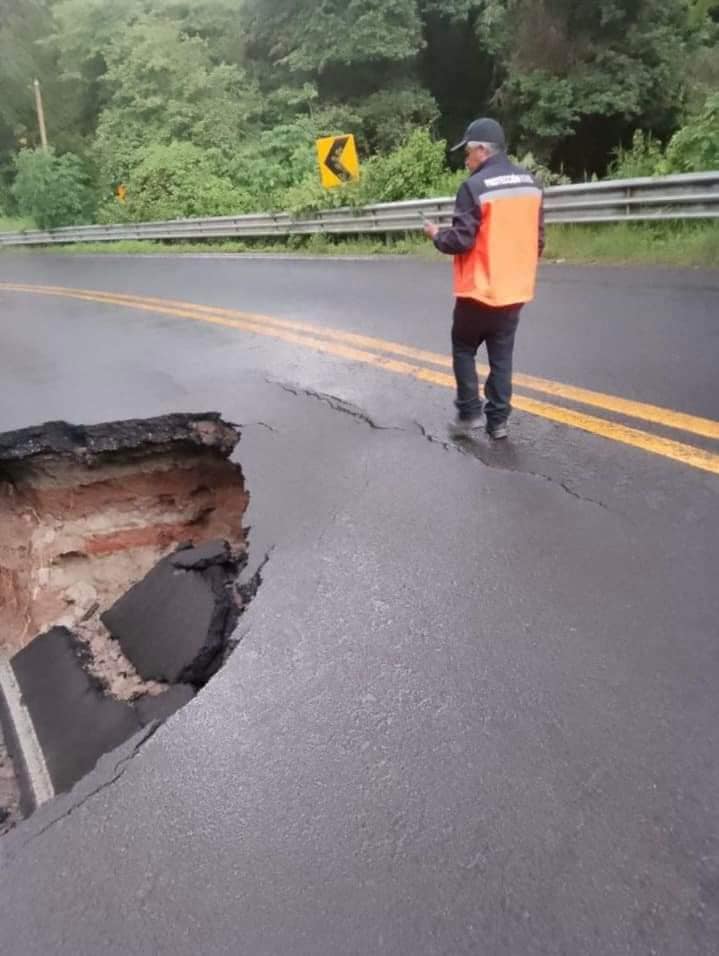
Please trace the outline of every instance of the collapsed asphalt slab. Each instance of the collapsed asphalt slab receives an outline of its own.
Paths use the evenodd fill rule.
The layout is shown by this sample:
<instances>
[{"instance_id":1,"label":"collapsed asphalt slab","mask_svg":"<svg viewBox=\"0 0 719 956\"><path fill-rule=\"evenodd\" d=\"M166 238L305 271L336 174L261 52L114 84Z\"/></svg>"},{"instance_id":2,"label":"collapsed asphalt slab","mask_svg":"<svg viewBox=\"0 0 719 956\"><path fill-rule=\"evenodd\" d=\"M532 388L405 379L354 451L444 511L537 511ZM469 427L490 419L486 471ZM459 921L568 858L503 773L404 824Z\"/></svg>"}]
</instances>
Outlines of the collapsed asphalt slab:
<instances>
[{"instance_id":1,"label":"collapsed asphalt slab","mask_svg":"<svg viewBox=\"0 0 719 956\"><path fill-rule=\"evenodd\" d=\"M240 609L236 587L238 577L246 562L245 553L239 558L232 554L226 541L213 541L199 548L185 547L164 559L102 615L101 619L139 673L144 679L203 686L220 665L224 646L237 621Z\"/></svg>"},{"instance_id":2,"label":"collapsed asphalt slab","mask_svg":"<svg viewBox=\"0 0 719 956\"><path fill-rule=\"evenodd\" d=\"M87 646L66 628L57 627L36 638L12 659L11 664L24 701L30 711L33 727L41 749L54 794L66 792L95 766L99 758L139 732L146 725L154 721L164 720L194 697L194 689L185 685L171 687L157 695L146 695L133 702L119 701L108 694L106 688L87 671ZM20 783L26 811L36 809L27 795L32 792L32 781L25 778L30 770L23 760L22 741L16 741L15 761L20 773Z\"/></svg>"},{"instance_id":3,"label":"collapsed asphalt slab","mask_svg":"<svg viewBox=\"0 0 719 956\"><path fill-rule=\"evenodd\" d=\"M56 794L69 789L86 773L92 769L101 755L111 750L140 730L142 725L131 705L114 699L105 693L104 688L91 678L82 663L84 646L68 629L57 627L36 638L13 658L11 663L24 700L30 708L34 727Z\"/></svg>"},{"instance_id":4,"label":"collapsed asphalt slab","mask_svg":"<svg viewBox=\"0 0 719 956\"><path fill-rule=\"evenodd\" d=\"M22 812L27 816L52 797L68 791L94 768L101 756L111 751L149 725L166 720L195 696L195 688L186 684L175 684L156 694L146 694L132 701L118 700L109 694L106 687L89 670L87 645L65 627L57 627L37 637L10 660L9 665L22 709L27 713L27 726L23 726L16 718L11 697L12 689L3 679L0 683L0 723L8 740L7 753L13 764ZM38 785L40 775L45 777L42 791Z\"/></svg>"}]
</instances>

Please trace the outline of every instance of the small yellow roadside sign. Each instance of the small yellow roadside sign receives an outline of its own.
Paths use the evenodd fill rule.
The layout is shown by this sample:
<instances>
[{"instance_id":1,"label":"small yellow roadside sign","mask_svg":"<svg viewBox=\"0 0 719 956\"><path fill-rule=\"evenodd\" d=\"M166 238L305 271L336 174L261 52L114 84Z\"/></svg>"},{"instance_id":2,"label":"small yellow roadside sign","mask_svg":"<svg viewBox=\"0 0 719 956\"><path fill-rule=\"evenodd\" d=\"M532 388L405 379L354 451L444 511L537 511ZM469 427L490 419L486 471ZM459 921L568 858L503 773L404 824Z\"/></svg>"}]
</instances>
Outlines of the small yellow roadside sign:
<instances>
[{"instance_id":1,"label":"small yellow roadside sign","mask_svg":"<svg viewBox=\"0 0 719 956\"><path fill-rule=\"evenodd\" d=\"M359 178L359 162L354 135L342 135L321 138L316 141L316 145L322 186L328 189Z\"/></svg>"}]
</instances>

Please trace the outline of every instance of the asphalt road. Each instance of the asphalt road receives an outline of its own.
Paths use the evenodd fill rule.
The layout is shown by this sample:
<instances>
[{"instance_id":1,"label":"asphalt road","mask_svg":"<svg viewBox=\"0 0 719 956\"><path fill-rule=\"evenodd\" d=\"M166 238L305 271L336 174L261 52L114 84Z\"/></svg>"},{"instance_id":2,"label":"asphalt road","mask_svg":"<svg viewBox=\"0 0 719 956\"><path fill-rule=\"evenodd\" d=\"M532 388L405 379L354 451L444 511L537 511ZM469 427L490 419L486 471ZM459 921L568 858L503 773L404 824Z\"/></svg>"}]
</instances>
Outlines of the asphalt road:
<instances>
[{"instance_id":1,"label":"asphalt road","mask_svg":"<svg viewBox=\"0 0 719 956\"><path fill-rule=\"evenodd\" d=\"M443 266L410 260L359 262L21 256L0 256L0 430L57 418L80 421L214 409L245 426L238 454L250 488L253 561L272 550L258 595L240 624L241 644L219 676L158 732L111 755L74 792L54 801L0 842L0 952L11 954L418 954L715 954L719 943L719 658L717 654L718 274L546 267L537 299L521 320L516 366L523 379L509 443L451 443L446 430L453 395L446 382L449 280Z\"/></svg>"}]
</instances>

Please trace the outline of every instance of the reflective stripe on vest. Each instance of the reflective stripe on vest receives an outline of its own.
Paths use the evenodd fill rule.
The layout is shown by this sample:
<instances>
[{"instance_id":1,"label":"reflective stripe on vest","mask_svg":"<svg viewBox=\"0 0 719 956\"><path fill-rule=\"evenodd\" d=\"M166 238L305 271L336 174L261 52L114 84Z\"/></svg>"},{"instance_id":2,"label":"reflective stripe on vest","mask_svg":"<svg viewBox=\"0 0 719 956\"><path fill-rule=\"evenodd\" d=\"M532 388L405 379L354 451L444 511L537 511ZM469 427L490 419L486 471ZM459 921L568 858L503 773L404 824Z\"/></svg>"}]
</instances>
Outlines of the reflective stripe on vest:
<instances>
[{"instance_id":1,"label":"reflective stripe on vest","mask_svg":"<svg viewBox=\"0 0 719 956\"><path fill-rule=\"evenodd\" d=\"M491 306L498 307L527 302L534 296L538 258L538 232L542 194L536 186L521 185L487 190L480 195L481 219L474 247L470 252L454 257L454 291L456 296L471 298Z\"/></svg>"}]
</instances>

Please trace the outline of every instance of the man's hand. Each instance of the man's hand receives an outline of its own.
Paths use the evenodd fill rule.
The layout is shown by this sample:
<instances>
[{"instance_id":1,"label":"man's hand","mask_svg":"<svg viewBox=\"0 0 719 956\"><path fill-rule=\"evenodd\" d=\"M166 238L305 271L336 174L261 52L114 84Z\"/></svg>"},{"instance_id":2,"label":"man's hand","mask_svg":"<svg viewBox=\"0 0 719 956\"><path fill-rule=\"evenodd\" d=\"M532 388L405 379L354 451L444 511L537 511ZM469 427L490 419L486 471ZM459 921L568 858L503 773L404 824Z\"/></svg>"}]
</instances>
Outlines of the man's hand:
<instances>
[{"instance_id":1,"label":"man's hand","mask_svg":"<svg viewBox=\"0 0 719 956\"><path fill-rule=\"evenodd\" d=\"M429 239L434 240L440 230L436 224L426 221L425 220L423 228L424 233Z\"/></svg>"}]
</instances>

